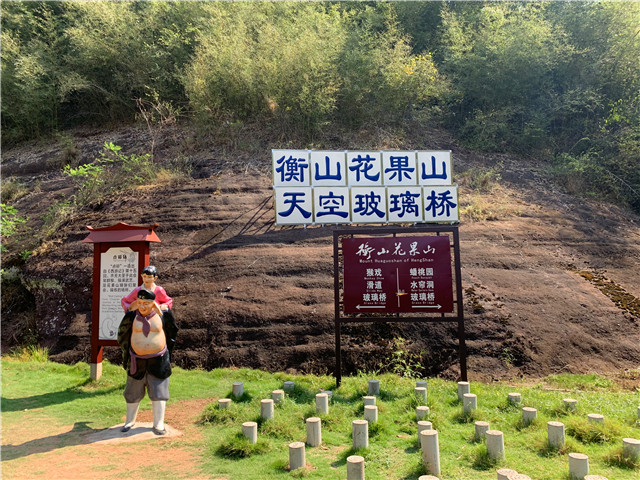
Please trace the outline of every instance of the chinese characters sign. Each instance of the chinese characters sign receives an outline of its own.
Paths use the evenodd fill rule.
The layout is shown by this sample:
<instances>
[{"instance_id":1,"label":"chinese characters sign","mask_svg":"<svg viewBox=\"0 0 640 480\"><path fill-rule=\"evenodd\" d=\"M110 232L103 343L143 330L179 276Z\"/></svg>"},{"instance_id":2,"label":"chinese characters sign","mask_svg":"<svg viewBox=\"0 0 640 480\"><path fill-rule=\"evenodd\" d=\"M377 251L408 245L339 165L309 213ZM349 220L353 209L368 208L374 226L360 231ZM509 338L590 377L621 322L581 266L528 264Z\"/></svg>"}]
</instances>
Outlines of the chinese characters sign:
<instances>
[{"instance_id":1,"label":"chinese characters sign","mask_svg":"<svg viewBox=\"0 0 640 480\"><path fill-rule=\"evenodd\" d=\"M457 186L452 185L451 151L397 151L336 151L272 150L274 195L276 212L276 224L287 225L370 223L404 223L455 222L459 221Z\"/></svg>"},{"instance_id":2,"label":"chinese characters sign","mask_svg":"<svg viewBox=\"0 0 640 480\"><path fill-rule=\"evenodd\" d=\"M449 236L417 236L406 237L343 238L342 242L344 265L344 313L453 313L453 293Z\"/></svg>"},{"instance_id":3,"label":"chinese characters sign","mask_svg":"<svg viewBox=\"0 0 640 480\"><path fill-rule=\"evenodd\" d=\"M116 340L119 325L124 313L121 303L121 299L137 287L138 271L138 253L127 247L121 248L111 248L106 252L101 254L100 290L99 335L99 340Z\"/></svg>"}]
</instances>

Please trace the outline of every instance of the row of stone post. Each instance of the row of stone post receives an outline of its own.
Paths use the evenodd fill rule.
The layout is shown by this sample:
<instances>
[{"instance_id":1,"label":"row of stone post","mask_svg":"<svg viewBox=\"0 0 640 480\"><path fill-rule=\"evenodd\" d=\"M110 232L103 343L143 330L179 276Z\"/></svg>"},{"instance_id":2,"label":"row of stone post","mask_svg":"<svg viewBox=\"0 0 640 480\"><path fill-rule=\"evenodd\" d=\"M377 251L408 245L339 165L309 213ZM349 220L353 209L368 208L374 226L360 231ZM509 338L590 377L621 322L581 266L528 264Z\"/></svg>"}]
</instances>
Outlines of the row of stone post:
<instances>
[{"instance_id":1,"label":"row of stone post","mask_svg":"<svg viewBox=\"0 0 640 480\"><path fill-rule=\"evenodd\" d=\"M418 423L418 432L424 464L428 474L440 475L440 466L438 432L432 429L432 423L423 419L429 414L429 406L419 405L416 411ZM376 397L380 392L379 380L369 380L368 396L363 397L364 407L364 420L353 420L352 426L353 450L369 447L368 425L378 422L378 409L376 405ZM503 432L496 430L490 430L488 422L476 421L475 426L475 440L485 440L489 457L494 460L503 460L505 456ZM603 479L604 477L589 475L588 456L580 453L570 453L569 458L570 478L590 480ZM265 419L273 418L274 404L284 400L284 391L294 391L294 382L285 382L284 390L273 390L271 399L261 400L261 417ZM547 425L548 443L551 448L560 449L565 445L564 423L549 421ZM464 414L471 414L477 407L477 396L470 393L469 382L458 382L458 397L463 403ZM321 420L318 416L306 419L307 433L307 445L318 446L322 443ZM294 470L305 466L305 442L294 442L289 445L290 469ZM364 480L364 457L353 455L347 459L347 480ZM625 438L623 442L623 455L636 463L640 458L640 440ZM316 411L321 414L328 414L331 392L326 391L316 395ZM245 422L242 426L243 433L251 443L257 443L257 422ZM498 480L525 480L530 478L509 469L500 469L498 473ZM427 397L426 381L417 381L414 395L419 402L426 403ZM522 411L523 424L527 425L536 420L538 411L534 408L524 407ZM237 398L243 395L243 382L235 382L233 386L232 395ZM512 405L520 405L522 396L518 393L509 393L508 402ZM565 409L576 411L577 400L564 399ZM589 422L603 423L604 417L599 414L588 414ZM219 399L219 408L226 408L230 405L231 399ZM420 480L437 478L431 475L421 476ZM640 406L637 414L640 418Z\"/></svg>"}]
</instances>

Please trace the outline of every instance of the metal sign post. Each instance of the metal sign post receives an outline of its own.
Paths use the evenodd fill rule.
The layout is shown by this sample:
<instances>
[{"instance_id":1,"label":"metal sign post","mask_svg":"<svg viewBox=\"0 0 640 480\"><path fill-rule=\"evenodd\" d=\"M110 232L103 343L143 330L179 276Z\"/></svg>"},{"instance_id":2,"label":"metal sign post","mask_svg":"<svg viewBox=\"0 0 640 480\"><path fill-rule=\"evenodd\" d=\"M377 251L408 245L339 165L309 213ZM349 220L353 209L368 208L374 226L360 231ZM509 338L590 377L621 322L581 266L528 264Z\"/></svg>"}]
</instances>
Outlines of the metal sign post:
<instances>
[{"instance_id":1,"label":"metal sign post","mask_svg":"<svg viewBox=\"0 0 640 480\"><path fill-rule=\"evenodd\" d=\"M347 228L334 231L334 281L336 368L335 373L337 385L341 384L341 325L347 323L396 322L458 322L458 333L461 379L467 381L467 372L458 226L420 226L399 228Z\"/></svg>"}]
</instances>

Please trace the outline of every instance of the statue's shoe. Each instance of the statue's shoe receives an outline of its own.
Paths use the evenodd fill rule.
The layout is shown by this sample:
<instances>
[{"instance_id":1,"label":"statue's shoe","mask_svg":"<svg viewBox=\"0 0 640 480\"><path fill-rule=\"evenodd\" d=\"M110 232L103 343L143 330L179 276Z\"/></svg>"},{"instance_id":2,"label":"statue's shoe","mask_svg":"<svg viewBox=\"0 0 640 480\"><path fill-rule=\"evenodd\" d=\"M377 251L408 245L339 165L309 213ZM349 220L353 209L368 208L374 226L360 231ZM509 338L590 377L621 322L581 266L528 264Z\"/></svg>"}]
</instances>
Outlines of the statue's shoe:
<instances>
[{"instance_id":1,"label":"statue's shoe","mask_svg":"<svg viewBox=\"0 0 640 480\"><path fill-rule=\"evenodd\" d=\"M129 431L132 428L133 424L131 425L125 425L121 428L121 432L125 433Z\"/></svg>"},{"instance_id":2,"label":"statue's shoe","mask_svg":"<svg viewBox=\"0 0 640 480\"><path fill-rule=\"evenodd\" d=\"M155 427L153 427L153 433L156 435L165 435L167 432L165 428L161 429L159 429Z\"/></svg>"}]
</instances>

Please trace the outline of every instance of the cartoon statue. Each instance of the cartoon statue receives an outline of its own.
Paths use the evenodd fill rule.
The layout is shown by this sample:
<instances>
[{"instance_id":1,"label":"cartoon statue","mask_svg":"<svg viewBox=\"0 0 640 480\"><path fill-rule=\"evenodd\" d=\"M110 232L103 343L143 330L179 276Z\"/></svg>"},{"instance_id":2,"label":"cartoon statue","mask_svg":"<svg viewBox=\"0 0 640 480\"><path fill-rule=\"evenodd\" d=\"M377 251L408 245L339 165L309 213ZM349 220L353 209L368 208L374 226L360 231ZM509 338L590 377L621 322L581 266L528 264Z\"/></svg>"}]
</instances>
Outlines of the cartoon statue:
<instances>
[{"instance_id":1,"label":"cartoon statue","mask_svg":"<svg viewBox=\"0 0 640 480\"><path fill-rule=\"evenodd\" d=\"M158 276L156 267L151 265L143 268L141 275L143 282L141 286L137 287L129 294L120 300L125 312L136 309L135 303L137 298L137 292L143 288L152 292L156 295L156 302L162 311L166 311L172 308L173 301L171 297L169 297L163 287L156 285L155 281L157 280Z\"/></svg>"},{"instance_id":2,"label":"cartoon statue","mask_svg":"<svg viewBox=\"0 0 640 480\"><path fill-rule=\"evenodd\" d=\"M124 395L127 405L126 420L122 429L123 433L129 431L135 423L140 401L144 396L146 389L152 403L153 419L153 432L157 435L165 435L164 420L166 402L169 398L169 378L171 374L170 356L174 346L178 329L171 311L172 299L167 296L163 288L155 285L158 273L154 266L144 268L142 276L144 281L143 287L138 287L130 294L121 300L126 312L118 330L118 342L123 352L123 366L128 372ZM143 288L149 283L150 289ZM148 282L150 276L152 281Z\"/></svg>"}]
</instances>

